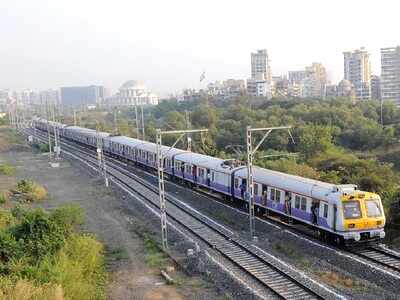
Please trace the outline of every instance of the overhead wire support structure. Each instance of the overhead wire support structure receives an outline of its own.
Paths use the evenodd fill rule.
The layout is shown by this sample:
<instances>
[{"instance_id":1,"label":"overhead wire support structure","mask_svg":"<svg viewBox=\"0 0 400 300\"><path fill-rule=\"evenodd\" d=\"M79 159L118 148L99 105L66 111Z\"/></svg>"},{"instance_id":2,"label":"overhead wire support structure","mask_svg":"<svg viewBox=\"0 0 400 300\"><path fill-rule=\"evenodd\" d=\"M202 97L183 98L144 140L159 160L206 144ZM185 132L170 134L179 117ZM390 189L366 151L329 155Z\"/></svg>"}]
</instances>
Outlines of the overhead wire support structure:
<instances>
[{"instance_id":1,"label":"overhead wire support structure","mask_svg":"<svg viewBox=\"0 0 400 300\"><path fill-rule=\"evenodd\" d=\"M183 130L163 131L161 129L157 129L156 132L157 154L158 188L159 192L160 208L161 229L162 237L162 242L163 250L166 250L168 248L167 229L166 209L165 192L163 163L164 159L161 149L162 143L162 135L172 135L179 134L179 136L170 148L166 153L167 154L170 149L174 148L183 137L188 134L208 132L208 129Z\"/></svg>"},{"instance_id":2,"label":"overhead wire support structure","mask_svg":"<svg viewBox=\"0 0 400 300\"><path fill-rule=\"evenodd\" d=\"M272 127L260 128L251 128L251 126L247 126L246 133L247 157L247 198L249 210L249 219L250 235L252 239L257 239L255 233L254 198L254 190L253 167L253 162L254 156L257 151L262 144L267 138L272 131L277 130L287 130L294 144L294 140L290 132L291 126ZM256 146L253 149L252 136L252 132L262 132L263 136Z\"/></svg>"}]
</instances>

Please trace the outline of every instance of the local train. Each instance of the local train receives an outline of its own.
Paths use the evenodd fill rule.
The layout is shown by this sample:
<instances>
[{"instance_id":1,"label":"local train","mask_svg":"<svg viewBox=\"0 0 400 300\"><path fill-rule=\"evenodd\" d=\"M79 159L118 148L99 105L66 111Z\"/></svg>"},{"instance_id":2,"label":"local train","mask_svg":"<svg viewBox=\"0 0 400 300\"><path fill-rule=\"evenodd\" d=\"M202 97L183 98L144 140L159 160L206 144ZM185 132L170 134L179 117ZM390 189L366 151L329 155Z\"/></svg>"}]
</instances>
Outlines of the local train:
<instances>
[{"instance_id":1,"label":"local train","mask_svg":"<svg viewBox=\"0 0 400 300\"><path fill-rule=\"evenodd\" d=\"M255 205L256 211L262 214L267 213L272 213L292 222L300 223L312 228L324 239L343 245L355 245L373 242L377 243L385 237L385 216L380 196L374 193L359 190L356 185L338 185L257 167L253 167ZM226 160L162 145L161 151L164 158L164 171L170 179L189 184L221 195L233 201L246 205L247 167L232 160ZM104 153L145 168L155 169L157 165L156 150L157 144L123 136L114 136L104 132L99 133ZM97 147L97 135L95 130L74 126L68 126L57 122L48 125L58 127L61 137L93 148ZM33 121L33 127L47 132L47 121L36 117Z\"/></svg>"}]
</instances>

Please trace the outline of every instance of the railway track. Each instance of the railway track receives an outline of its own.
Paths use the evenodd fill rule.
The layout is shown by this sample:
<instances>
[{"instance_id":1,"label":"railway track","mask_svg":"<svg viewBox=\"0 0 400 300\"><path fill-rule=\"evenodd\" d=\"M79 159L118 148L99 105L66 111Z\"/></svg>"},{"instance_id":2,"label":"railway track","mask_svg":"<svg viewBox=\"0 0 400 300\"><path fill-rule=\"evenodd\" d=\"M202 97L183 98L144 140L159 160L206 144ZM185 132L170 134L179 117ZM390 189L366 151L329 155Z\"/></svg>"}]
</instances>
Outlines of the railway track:
<instances>
[{"instance_id":1,"label":"railway track","mask_svg":"<svg viewBox=\"0 0 400 300\"><path fill-rule=\"evenodd\" d=\"M232 232L220 225L175 200L167 195L166 199L170 205L169 205L167 214L168 218L178 224L200 240L212 248L281 299L323 299L326 298L303 283L291 272L282 269L278 262L262 253L244 241L233 236ZM120 162L108 159L107 166L107 171L109 176L127 189L139 195L155 208L159 209L158 196L158 190L150 183L132 174L122 166ZM98 162L93 156L94 152L87 149L77 149L76 145L72 145L63 141L63 146L86 162L96 168L98 167ZM47 140L44 133L41 138L45 143Z\"/></svg>"},{"instance_id":2,"label":"railway track","mask_svg":"<svg viewBox=\"0 0 400 300\"><path fill-rule=\"evenodd\" d=\"M374 247L370 247L363 249L351 251L353 253L357 255L367 259L383 266L388 269L400 272L400 253L395 252L383 247L376 246Z\"/></svg>"}]
</instances>

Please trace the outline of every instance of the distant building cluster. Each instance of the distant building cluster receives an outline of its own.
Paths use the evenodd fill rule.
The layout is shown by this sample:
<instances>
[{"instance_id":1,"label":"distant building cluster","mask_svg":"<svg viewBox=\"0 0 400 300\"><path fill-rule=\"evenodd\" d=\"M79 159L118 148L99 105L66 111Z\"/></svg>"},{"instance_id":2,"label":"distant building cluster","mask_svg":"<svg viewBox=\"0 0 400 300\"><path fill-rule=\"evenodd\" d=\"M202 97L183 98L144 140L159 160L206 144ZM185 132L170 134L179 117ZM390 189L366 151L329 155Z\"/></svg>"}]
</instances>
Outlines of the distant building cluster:
<instances>
[{"instance_id":1,"label":"distant building cluster","mask_svg":"<svg viewBox=\"0 0 400 300\"><path fill-rule=\"evenodd\" d=\"M122 85L119 89L118 93L105 99L105 104L111 106L129 106L142 105L140 106L147 105L157 105L159 101L159 96L147 90L146 86L143 82L134 80L129 80Z\"/></svg>"}]
</instances>

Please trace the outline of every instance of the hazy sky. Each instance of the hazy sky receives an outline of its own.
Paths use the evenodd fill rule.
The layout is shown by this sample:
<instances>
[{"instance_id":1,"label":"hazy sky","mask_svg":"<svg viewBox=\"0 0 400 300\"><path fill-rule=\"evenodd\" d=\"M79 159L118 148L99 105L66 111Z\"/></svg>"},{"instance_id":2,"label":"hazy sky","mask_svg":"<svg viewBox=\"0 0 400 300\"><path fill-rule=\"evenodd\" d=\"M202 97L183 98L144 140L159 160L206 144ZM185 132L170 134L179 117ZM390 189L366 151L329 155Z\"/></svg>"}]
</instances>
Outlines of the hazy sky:
<instances>
[{"instance_id":1,"label":"hazy sky","mask_svg":"<svg viewBox=\"0 0 400 300\"><path fill-rule=\"evenodd\" d=\"M248 78L250 73L250 52L265 47L270 55L273 74L278 75L291 70L300 69L314 61L322 62L328 69L334 82L343 77L343 51L365 46L371 54L373 73L380 74L380 47L400 45L400 5L398 0L251 0L244 1L229 0L129 0L96 1L88 0L0 0L0 88L20 89L24 88L41 89L72 85L101 84L116 89L126 80L137 79L144 80L148 87L163 95L188 87L200 87L199 76L205 69L207 78L202 84L219 79L234 78Z\"/></svg>"}]
</instances>

